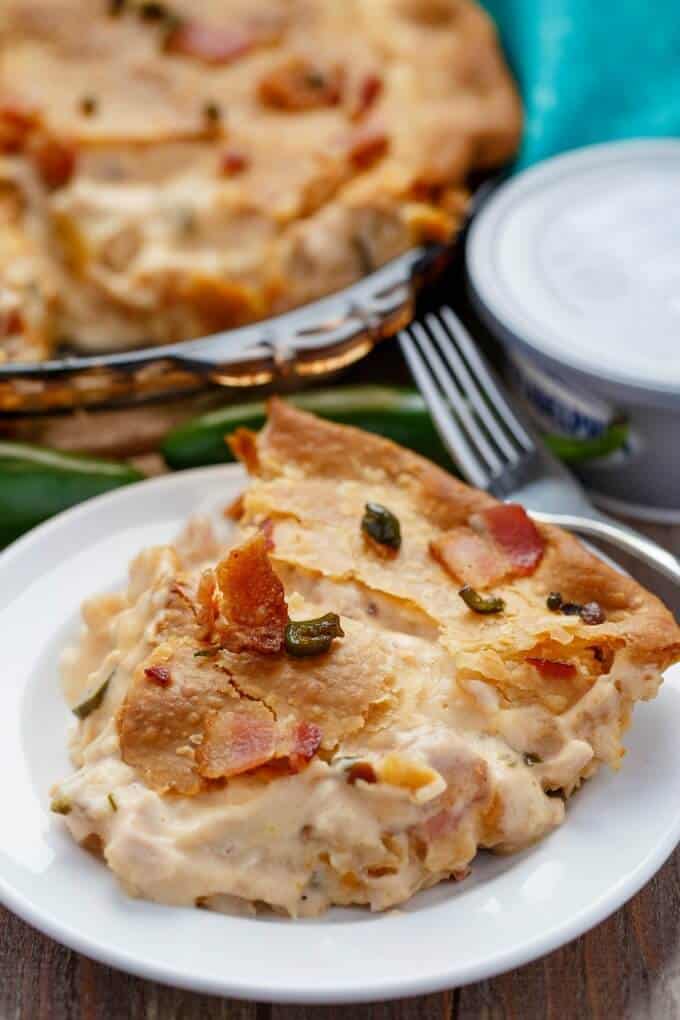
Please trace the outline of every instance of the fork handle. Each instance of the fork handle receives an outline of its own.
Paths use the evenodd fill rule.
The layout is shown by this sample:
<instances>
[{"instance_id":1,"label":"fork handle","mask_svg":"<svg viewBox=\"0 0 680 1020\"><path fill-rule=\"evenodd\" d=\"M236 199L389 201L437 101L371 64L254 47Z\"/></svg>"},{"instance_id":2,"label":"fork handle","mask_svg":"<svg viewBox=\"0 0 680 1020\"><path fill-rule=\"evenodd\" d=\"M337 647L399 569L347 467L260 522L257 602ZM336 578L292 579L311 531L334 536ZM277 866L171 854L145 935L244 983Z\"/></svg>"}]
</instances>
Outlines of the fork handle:
<instances>
[{"instance_id":1,"label":"fork handle","mask_svg":"<svg viewBox=\"0 0 680 1020\"><path fill-rule=\"evenodd\" d=\"M588 518L577 515L565 514L542 513L530 511L532 517L544 523L551 523L590 537L603 539L635 557L642 562L658 571L676 584L680 586L680 560L669 551L660 546L652 540L617 522L609 521L605 518Z\"/></svg>"}]
</instances>

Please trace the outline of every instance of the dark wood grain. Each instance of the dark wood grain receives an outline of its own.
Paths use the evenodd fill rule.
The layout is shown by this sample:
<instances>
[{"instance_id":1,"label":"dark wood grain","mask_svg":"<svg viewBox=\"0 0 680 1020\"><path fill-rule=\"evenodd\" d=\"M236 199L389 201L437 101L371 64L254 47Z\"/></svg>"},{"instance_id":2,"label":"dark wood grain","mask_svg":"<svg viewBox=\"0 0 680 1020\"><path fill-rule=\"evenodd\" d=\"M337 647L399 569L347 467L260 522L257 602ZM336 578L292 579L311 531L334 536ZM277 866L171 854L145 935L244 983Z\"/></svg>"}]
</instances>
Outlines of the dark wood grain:
<instances>
[{"instance_id":1,"label":"dark wood grain","mask_svg":"<svg viewBox=\"0 0 680 1020\"><path fill-rule=\"evenodd\" d=\"M680 1017L680 850L676 851L658 875L627 905L588 934L537 962L490 980L442 994L397 1002L345 1007L298 1007L240 1003L175 990L125 975L65 949L0 908L0 1020L474 1020L648 1020L673 1020ZM643 529L680 555L680 527ZM668 811L677 811L677 791L668 790ZM680 610L677 592L663 592L675 602L674 609Z\"/></svg>"}]
</instances>

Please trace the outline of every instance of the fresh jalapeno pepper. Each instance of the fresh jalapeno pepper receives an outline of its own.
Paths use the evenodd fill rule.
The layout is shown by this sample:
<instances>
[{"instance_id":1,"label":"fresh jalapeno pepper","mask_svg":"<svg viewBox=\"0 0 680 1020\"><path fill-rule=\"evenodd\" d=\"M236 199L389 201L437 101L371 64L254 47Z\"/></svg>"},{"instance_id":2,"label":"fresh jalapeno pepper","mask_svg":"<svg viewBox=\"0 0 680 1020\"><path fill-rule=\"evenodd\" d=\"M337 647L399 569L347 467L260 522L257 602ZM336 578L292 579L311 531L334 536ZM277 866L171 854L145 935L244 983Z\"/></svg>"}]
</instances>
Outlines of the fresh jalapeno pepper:
<instances>
[{"instance_id":1,"label":"fresh jalapeno pepper","mask_svg":"<svg viewBox=\"0 0 680 1020\"><path fill-rule=\"evenodd\" d=\"M411 449L451 470L453 466L441 442L420 394L411 389L374 385L354 385L307 391L291 395L289 399L292 405L331 421L356 427L381 435ZM263 401L221 407L183 423L169 433L162 444L161 451L168 465L175 470L234 460L233 454L223 438L242 426L257 431L265 424L266 410Z\"/></svg>"},{"instance_id":2,"label":"fresh jalapeno pepper","mask_svg":"<svg viewBox=\"0 0 680 1020\"><path fill-rule=\"evenodd\" d=\"M81 456L72 455L19 443L0 441L0 548L12 541L27 530L59 512L89 498L142 479L143 475L130 465Z\"/></svg>"},{"instance_id":3,"label":"fresh jalapeno pepper","mask_svg":"<svg viewBox=\"0 0 680 1020\"><path fill-rule=\"evenodd\" d=\"M289 621L285 631L285 648L290 656L303 658L318 655L328 651L334 638L344 636L338 615L334 613L329 613L319 618L305 621Z\"/></svg>"}]
</instances>

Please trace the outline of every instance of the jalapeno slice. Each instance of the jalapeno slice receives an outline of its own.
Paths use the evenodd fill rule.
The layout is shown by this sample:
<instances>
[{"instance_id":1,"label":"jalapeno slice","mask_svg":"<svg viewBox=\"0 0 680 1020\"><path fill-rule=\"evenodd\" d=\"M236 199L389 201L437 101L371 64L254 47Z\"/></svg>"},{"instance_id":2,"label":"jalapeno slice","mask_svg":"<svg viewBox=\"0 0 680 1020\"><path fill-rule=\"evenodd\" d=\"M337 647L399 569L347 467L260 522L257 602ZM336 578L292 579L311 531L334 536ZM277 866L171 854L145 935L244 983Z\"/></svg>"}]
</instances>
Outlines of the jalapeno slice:
<instances>
[{"instance_id":1,"label":"jalapeno slice","mask_svg":"<svg viewBox=\"0 0 680 1020\"><path fill-rule=\"evenodd\" d=\"M285 631L285 647L288 654L294 657L304 658L322 654L328 651L334 638L345 636L340 624L340 617L334 613L329 613L319 618L305 621L289 621Z\"/></svg>"},{"instance_id":2,"label":"jalapeno slice","mask_svg":"<svg viewBox=\"0 0 680 1020\"><path fill-rule=\"evenodd\" d=\"M374 541L395 551L399 550L401 546L401 531L399 519L387 508L379 503L370 502L365 505L365 511L361 523L362 531Z\"/></svg>"},{"instance_id":3,"label":"jalapeno slice","mask_svg":"<svg viewBox=\"0 0 680 1020\"><path fill-rule=\"evenodd\" d=\"M115 672L115 669L104 682L89 696L82 702L71 710L81 720L85 719L101 705L111 680Z\"/></svg>"},{"instance_id":4,"label":"jalapeno slice","mask_svg":"<svg viewBox=\"0 0 680 1020\"><path fill-rule=\"evenodd\" d=\"M497 596L483 596L470 586L466 584L458 593L467 606L473 611L480 614L493 614L502 612L505 608L505 601L501 598Z\"/></svg>"},{"instance_id":5,"label":"jalapeno slice","mask_svg":"<svg viewBox=\"0 0 680 1020\"><path fill-rule=\"evenodd\" d=\"M67 797L61 796L53 799L50 805L51 812L63 815L68 815L72 809L71 801Z\"/></svg>"}]
</instances>

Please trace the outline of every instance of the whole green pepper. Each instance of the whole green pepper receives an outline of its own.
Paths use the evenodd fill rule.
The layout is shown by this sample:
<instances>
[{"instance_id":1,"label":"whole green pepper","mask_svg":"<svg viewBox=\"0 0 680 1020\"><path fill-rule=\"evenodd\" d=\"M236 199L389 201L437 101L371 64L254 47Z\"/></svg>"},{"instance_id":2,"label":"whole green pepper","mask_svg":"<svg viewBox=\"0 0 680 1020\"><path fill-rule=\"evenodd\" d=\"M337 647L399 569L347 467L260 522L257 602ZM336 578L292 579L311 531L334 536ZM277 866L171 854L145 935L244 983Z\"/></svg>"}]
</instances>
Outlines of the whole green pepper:
<instances>
[{"instance_id":1,"label":"whole green pepper","mask_svg":"<svg viewBox=\"0 0 680 1020\"><path fill-rule=\"evenodd\" d=\"M67 454L31 445L0 441L0 547L4 546L34 526L63 510L90 498L119 487L141 480L144 476L130 465L96 458Z\"/></svg>"}]
</instances>

